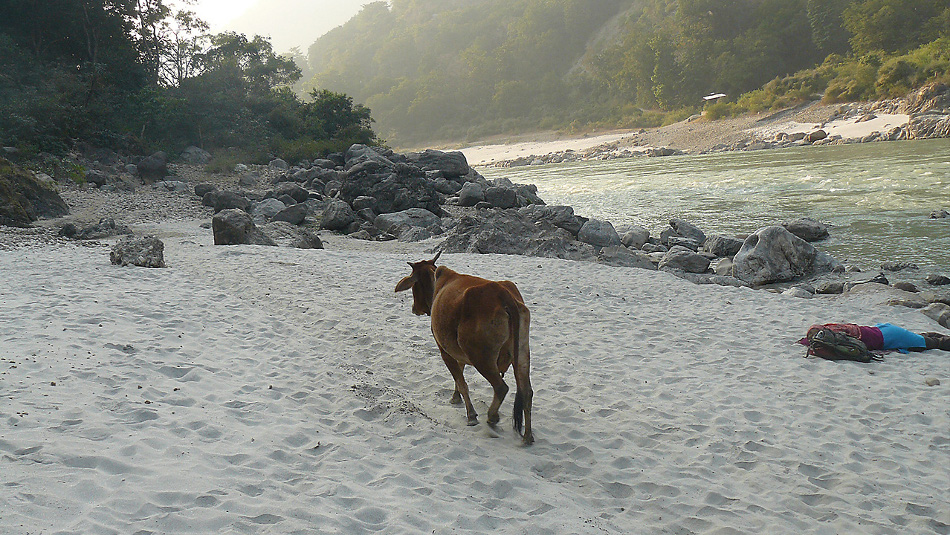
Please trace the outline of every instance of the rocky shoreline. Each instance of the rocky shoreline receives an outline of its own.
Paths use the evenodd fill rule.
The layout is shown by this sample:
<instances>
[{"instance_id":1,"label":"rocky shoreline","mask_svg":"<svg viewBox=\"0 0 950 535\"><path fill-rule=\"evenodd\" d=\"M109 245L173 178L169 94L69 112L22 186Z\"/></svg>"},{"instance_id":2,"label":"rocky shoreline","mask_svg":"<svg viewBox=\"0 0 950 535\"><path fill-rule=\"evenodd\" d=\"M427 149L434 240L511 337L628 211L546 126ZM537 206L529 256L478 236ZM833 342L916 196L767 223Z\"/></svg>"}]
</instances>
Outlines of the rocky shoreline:
<instances>
[{"instance_id":1,"label":"rocky shoreline","mask_svg":"<svg viewBox=\"0 0 950 535\"><path fill-rule=\"evenodd\" d=\"M794 147L944 138L950 137L950 88L942 84L931 84L905 97L874 102L828 105L815 101L772 113L762 113L746 117L708 121L700 115L670 126L649 130L641 129L619 139L612 135L609 141L581 149L567 149L482 161L481 165L500 168L640 157L660 157L677 155L790 148ZM888 117L895 122L877 121Z\"/></svg>"},{"instance_id":2,"label":"rocky shoreline","mask_svg":"<svg viewBox=\"0 0 950 535\"><path fill-rule=\"evenodd\" d=\"M69 207L69 217L52 210L37 228L18 229L1 227L0 250L36 243L113 239L160 221L201 220L214 234L216 244L280 245L301 248L322 248L326 235L344 237L349 244L422 243L429 251L522 255L596 262L608 265L667 271L695 283L762 288L799 297L844 293L859 285L882 284L895 293L893 303L923 309L946 325L950 318L950 278L940 273L923 273L915 267L891 258L880 266L845 266L813 245L829 235L822 223L805 219L776 223L741 236L709 236L685 220L674 219L657 237L641 227L615 229L611 223L576 215L572 207L546 205L533 185L515 184L504 178L489 181L470 165L462 152L430 150L400 154L383 148L354 145L347 152L291 165L278 159L265 166L238 165L230 174L210 174L204 168L211 155L192 146L173 164L161 153L133 162L99 150L85 156L86 180L59 179L37 174L37 183L55 183ZM925 132L950 135L950 112L935 119L934 109L950 110L950 90L918 94L914 124L939 125ZM906 103L880 103L876 110L895 110ZM869 111L855 107L845 118ZM919 131L904 126L896 136ZM947 217L947 210L935 210L933 217ZM596 149L586 157L606 157Z\"/></svg>"}]
</instances>

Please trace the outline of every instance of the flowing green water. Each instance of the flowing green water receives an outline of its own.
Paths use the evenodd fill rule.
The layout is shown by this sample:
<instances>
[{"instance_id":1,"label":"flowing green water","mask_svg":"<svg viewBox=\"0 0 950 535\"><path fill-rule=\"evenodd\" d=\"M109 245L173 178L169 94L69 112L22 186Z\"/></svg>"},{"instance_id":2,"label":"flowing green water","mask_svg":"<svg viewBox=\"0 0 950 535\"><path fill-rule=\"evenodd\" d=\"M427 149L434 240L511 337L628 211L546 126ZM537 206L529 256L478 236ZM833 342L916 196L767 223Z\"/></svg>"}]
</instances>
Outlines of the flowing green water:
<instances>
[{"instance_id":1,"label":"flowing green water","mask_svg":"<svg viewBox=\"0 0 950 535\"><path fill-rule=\"evenodd\" d=\"M930 213L941 208L950 211L950 139L907 142L888 142L659 158L644 158L480 170L488 179L504 176L516 183L535 183L544 202L572 206L578 215L611 221L616 228L635 223L658 235L672 217L690 221L708 234L747 235L762 227L799 217L810 217L830 225L831 238L815 245L841 261L874 270L886 261L916 262L922 269L950 271L950 219L930 219Z\"/></svg>"}]
</instances>

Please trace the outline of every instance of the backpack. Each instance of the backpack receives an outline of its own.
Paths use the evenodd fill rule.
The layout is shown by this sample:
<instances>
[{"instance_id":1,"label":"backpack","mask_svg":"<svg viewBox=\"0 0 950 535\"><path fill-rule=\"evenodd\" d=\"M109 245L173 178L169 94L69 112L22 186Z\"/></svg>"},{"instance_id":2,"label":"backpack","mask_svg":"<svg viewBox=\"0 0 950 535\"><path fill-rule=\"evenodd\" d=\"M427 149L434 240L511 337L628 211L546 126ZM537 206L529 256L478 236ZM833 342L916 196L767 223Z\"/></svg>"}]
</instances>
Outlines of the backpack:
<instances>
[{"instance_id":1,"label":"backpack","mask_svg":"<svg viewBox=\"0 0 950 535\"><path fill-rule=\"evenodd\" d=\"M820 328L808 340L808 349L806 353L806 357L813 355L828 360L850 360L865 363L883 360L882 358L871 353L863 342L857 338L826 328Z\"/></svg>"}]
</instances>

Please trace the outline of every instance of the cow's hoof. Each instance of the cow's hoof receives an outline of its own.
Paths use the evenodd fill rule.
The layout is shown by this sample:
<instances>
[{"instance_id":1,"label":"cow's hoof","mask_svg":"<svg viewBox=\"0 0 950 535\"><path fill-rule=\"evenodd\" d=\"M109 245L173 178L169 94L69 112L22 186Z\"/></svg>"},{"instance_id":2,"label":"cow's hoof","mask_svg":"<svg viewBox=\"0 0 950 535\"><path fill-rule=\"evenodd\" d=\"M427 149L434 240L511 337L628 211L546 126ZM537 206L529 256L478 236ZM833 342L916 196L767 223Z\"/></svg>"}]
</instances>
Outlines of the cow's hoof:
<instances>
[{"instance_id":1,"label":"cow's hoof","mask_svg":"<svg viewBox=\"0 0 950 535\"><path fill-rule=\"evenodd\" d=\"M468 426L474 426L478 424L478 420L477 417L471 417L473 418L468 418L467 423Z\"/></svg>"}]
</instances>

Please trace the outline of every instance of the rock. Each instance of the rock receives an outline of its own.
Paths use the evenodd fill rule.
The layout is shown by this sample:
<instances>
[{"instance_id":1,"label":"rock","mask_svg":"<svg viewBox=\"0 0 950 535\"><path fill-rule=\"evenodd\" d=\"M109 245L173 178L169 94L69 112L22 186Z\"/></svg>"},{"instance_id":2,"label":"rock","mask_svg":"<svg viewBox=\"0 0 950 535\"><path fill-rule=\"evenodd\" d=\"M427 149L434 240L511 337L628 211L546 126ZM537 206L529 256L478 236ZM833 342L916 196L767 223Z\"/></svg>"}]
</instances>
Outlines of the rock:
<instances>
[{"instance_id":1,"label":"rock","mask_svg":"<svg viewBox=\"0 0 950 535\"><path fill-rule=\"evenodd\" d=\"M167 164L167 159L163 153L158 152L139 161L136 165L138 174L141 179L148 182L153 182L161 180L168 175Z\"/></svg>"},{"instance_id":2,"label":"rock","mask_svg":"<svg viewBox=\"0 0 950 535\"><path fill-rule=\"evenodd\" d=\"M825 253L819 251L811 245L780 226L762 228L747 238L734 259L734 272L737 279L755 286L776 282L785 282L830 271L839 263Z\"/></svg>"},{"instance_id":3,"label":"rock","mask_svg":"<svg viewBox=\"0 0 950 535\"><path fill-rule=\"evenodd\" d=\"M0 158L0 225L19 227L27 227L39 218L58 217L69 214L68 206L58 193L48 186L38 181L32 174L3 158Z\"/></svg>"},{"instance_id":4,"label":"rock","mask_svg":"<svg viewBox=\"0 0 950 535\"><path fill-rule=\"evenodd\" d=\"M200 198L203 198L207 193L218 190L217 186L213 184L209 183L200 183L195 185L194 190L195 194Z\"/></svg>"},{"instance_id":5,"label":"rock","mask_svg":"<svg viewBox=\"0 0 950 535\"><path fill-rule=\"evenodd\" d=\"M734 270L734 264L731 258L722 258L710 262L710 267L716 275L732 277Z\"/></svg>"},{"instance_id":6,"label":"rock","mask_svg":"<svg viewBox=\"0 0 950 535\"><path fill-rule=\"evenodd\" d=\"M781 225L787 230L796 236L808 242L820 241L829 237L827 226L820 222L811 218L804 217L797 219L784 222Z\"/></svg>"},{"instance_id":7,"label":"rock","mask_svg":"<svg viewBox=\"0 0 950 535\"><path fill-rule=\"evenodd\" d=\"M378 215L374 221L375 227L381 231L398 236L404 231L412 227L425 228L429 228L441 224L441 220L438 216L427 210L420 208L413 208L402 211Z\"/></svg>"},{"instance_id":8,"label":"rock","mask_svg":"<svg viewBox=\"0 0 950 535\"><path fill-rule=\"evenodd\" d=\"M102 239L112 237L119 235L131 235L132 231L128 226L117 224L113 218L101 218L97 224L90 225L86 225L80 228L75 225L70 223L64 224L60 231L60 235L68 238L80 240L87 240Z\"/></svg>"},{"instance_id":9,"label":"rock","mask_svg":"<svg viewBox=\"0 0 950 535\"><path fill-rule=\"evenodd\" d=\"M658 267L661 270L677 270L684 271L688 273L702 273L706 272L710 264L710 260L685 247L679 246L674 246L666 253L660 261Z\"/></svg>"},{"instance_id":10,"label":"rock","mask_svg":"<svg viewBox=\"0 0 950 535\"><path fill-rule=\"evenodd\" d=\"M159 181L154 183L153 186L155 189L159 189L171 192L186 193L191 190L190 186L186 183L181 181L169 181Z\"/></svg>"},{"instance_id":11,"label":"rock","mask_svg":"<svg viewBox=\"0 0 950 535\"><path fill-rule=\"evenodd\" d=\"M336 231L341 231L345 229L357 219L355 211L346 202L337 199L330 202L324 210L321 220L321 228Z\"/></svg>"},{"instance_id":12,"label":"rock","mask_svg":"<svg viewBox=\"0 0 950 535\"><path fill-rule=\"evenodd\" d=\"M950 328L950 305L943 303L932 303L921 309L921 312L928 317L935 320L937 323L946 328Z\"/></svg>"},{"instance_id":13,"label":"rock","mask_svg":"<svg viewBox=\"0 0 950 535\"><path fill-rule=\"evenodd\" d=\"M681 219L674 218L670 220L669 224L676 234L678 236L694 240L697 244L701 245L706 241L706 237L705 233L693 225Z\"/></svg>"},{"instance_id":14,"label":"rock","mask_svg":"<svg viewBox=\"0 0 950 535\"><path fill-rule=\"evenodd\" d=\"M295 225L301 225L305 220L308 213L308 206L304 203L298 203L287 207L280 211L272 217L272 221L285 222Z\"/></svg>"},{"instance_id":15,"label":"rock","mask_svg":"<svg viewBox=\"0 0 950 535\"><path fill-rule=\"evenodd\" d=\"M429 149L422 152L412 153L405 154L409 161L422 169L426 171L440 171L445 178L452 179L468 175L471 170L463 153L457 151L445 152Z\"/></svg>"},{"instance_id":16,"label":"rock","mask_svg":"<svg viewBox=\"0 0 950 535\"><path fill-rule=\"evenodd\" d=\"M180 158L188 164L197 165L206 165L211 161L212 155L206 151L196 146L189 146L181 153Z\"/></svg>"},{"instance_id":17,"label":"rock","mask_svg":"<svg viewBox=\"0 0 950 535\"><path fill-rule=\"evenodd\" d=\"M336 168L337 164L333 161L328 159L316 159L311 162L311 166L319 168L328 170L332 170Z\"/></svg>"},{"instance_id":18,"label":"rock","mask_svg":"<svg viewBox=\"0 0 950 535\"><path fill-rule=\"evenodd\" d=\"M279 198L283 195L287 195L293 199L297 203L305 203L311 194L304 188L298 184L293 182L282 182L277 185L271 193L272 197Z\"/></svg>"},{"instance_id":19,"label":"rock","mask_svg":"<svg viewBox=\"0 0 950 535\"><path fill-rule=\"evenodd\" d=\"M244 188L253 188L257 186L260 180L260 176L255 172L246 172L239 177L238 181L238 185Z\"/></svg>"},{"instance_id":20,"label":"rock","mask_svg":"<svg viewBox=\"0 0 950 535\"><path fill-rule=\"evenodd\" d=\"M276 246L276 243L257 228L250 216L246 211L239 209L224 209L216 214L212 219L212 227L215 245L238 245L242 244Z\"/></svg>"},{"instance_id":21,"label":"rock","mask_svg":"<svg viewBox=\"0 0 950 535\"><path fill-rule=\"evenodd\" d=\"M905 281L901 281L893 284L893 287L900 290L905 291L912 293L918 293L919 291L917 287L913 283Z\"/></svg>"},{"instance_id":22,"label":"rock","mask_svg":"<svg viewBox=\"0 0 950 535\"><path fill-rule=\"evenodd\" d=\"M251 212L255 217L259 217L259 221L263 223L271 221L275 215L276 215L287 207L285 203L275 198L268 198L254 204Z\"/></svg>"},{"instance_id":23,"label":"rock","mask_svg":"<svg viewBox=\"0 0 950 535\"><path fill-rule=\"evenodd\" d=\"M936 286L941 286L950 284L950 278L944 275L936 274L931 274L926 277L926 282L931 285Z\"/></svg>"},{"instance_id":24,"label":"rock","mask_svg":"<svg viewBox=\"0 0 950 535\"><path fill-rule=\"evenodd\" d=\"M148 236L137 238L129 236L120 240L112 247L110 254L111 264L123 266L132 265L141 267L158 268L166 267L163 256L164 248L163 242L155 236Z\"/></svg>"},{"instance_id":25,"label":"rock","mask_svg":"<svg viewBox=\"0 0 950 535\"><path fill-rule=\"evenodd\" d=\"M549 224L563 229L569 232L572 236L577 236L583 224L575 215L572 207L568 206L552 206L537 204L532 204L519 210L519 214L536 223L545 222Z\"/></svg>"},{"instance_id":26,"label":"rock","mask_svg":"<svg viewBox=\"0 0 950 535\"><path fill-rule=\"evenodd\" d=\"M84 177L86 183L91 184L97 187L101 187L105 185L110 182L110 177L102 171L93 169L91 170L87 170Z\"/></svg>"},{"instance_id":27,"label":"rock","mask_svg":"<svg viewBox=\"0 0 950 535\"><path fill-rule=\"evenodd\" d=\"M279 158L275 158L268 163L268 167L272 169L280 170L284 171L289 169L289 164L284 160Z\"/></svg>"},{"instance_id":28,"label":"rock","mask_svg":"<svg viewBox=\"0 0 950 535\"><path fill-rule=\"evenodd\" d=\"M582 242L598 247L603 247L618 246L622 245L620 237L610 222L592 219L583 224L577 235L577 239Z\"/></svg>"},{"instance_id":29,"label":"rock","mask_svg":"<svg viewBox=\"0 0 950 535\"><path fill-rule=\"evenodd\" d=\"M813 298L813 293L809 292L805 289L797 286L786 289L782 294L783 295L801 298Z\"/></svg>"},{"instance_id":30,"label":"rock","mask_svg":"<svg viewBox=\"0 0 950 535\"><path fill-rule=\"evenodd\" d=\"M939 219L950 218L950 213L946 210L940 209L942 210L936 210L930 213L930 219Z\"/></svg>"},{"instance_id":31,"label":"rock","mask_svg":"<svg viewBox=\"0 0 950 535\"><path fill-rule=\"evenodd\" d=\"M467 207L474 206L478 203L485 200L485 192L486 188L482 185L476 182L466 182L459 191L459 206Z\"/></svg>"},{"instance_id":32,"label":"rock","mask_svg":"<svg viewBox=\"0 0 950 535\"><path fill-rule=\"evenodd\" d=\"M653 270L658 269L648 255L640 251L628 249L622 246L612 246L601 249L597 256L597 262L616 267L629 267Z\"/></svg>"},{"instance_id":33,"label":"rock","mask_svg":"<svg viewBox=\"0 0 950 535\"><path fill-rule=\"evenodd\" d=\"M933 377L929 377L925 379L925 383L926 385L931 387L935 386L939 386L941 383L939 379Z\"/></svg>"},{"instance_id":34,"label":"rock","mask_svg":"<svg viewBox=\"0 0 950 535\"><path fill-rule=\"evenodd\" d=\"M829 135L823 130L820 129L809 133L805 135L804 140L805 142L810 144L826 139Z\"/></svg>"},{"instance_id":35,"label":"rock","mask_svg":"<svg viewBox=\"0 0 950 535\"><path fill-rule=\"evenodd\" d=\"M518 196L515 190L503 187L490 187L485 189L485 200L495 208L505 209L516 208L519 206Z\"/></svg>"},{"instance_id":36,"label":"rock","mask_svg":"<svg viewBox=\"0 0 950 535\"><path fill-rule=\"evenodd\" d=\"M519 210L511 210L493 210L481 212L476 216L463 215L457 225L452 228L442 246L443 252L451 252L513 254L575 259L593 260L597 254L591 245L579 243L566 231L555 226L543 219L536 221L522 215Z\"/></svg>"},{"instance_id":37,"label":"rock","mask_svg":"<svg viewBox=\"0 0 950 535\"><path fill-rule=\"evenodd\" d=\"M261 230L264 234L281 246L303 249L323 249L324 247L319 235L308 229L294 225L284 221L276 221L262 225Z\"/></svg>"},{"instance_id":38,"label":"rock","mask_svg":"<svg viewBox=\"0 0 950 535\"><path fill-rule=\"evenodd\" d=\"M702 250L721 258L732 258L741 249L743 241L734 238L716 235L707 236L707 240L703 243Z\"/></svg>"},{"instance_id":39,"label":"rock","mask_svg":"<svg viewBox=\"0 0 950 535\"><path fill-rule=\"evenodd\" d=\"M695 252L697 252L702 244L694 239L677 236L670 236L667 240L667 244L670 248L677 247L683 247Z\"/></svg>"},{"instance_id":40,"label":"rock","mask_svg":"<svg viewBox=\"0 0 950 535\"><path fill-rule=\"evenodd\" d=\"M919 269L916 264L907 262L903 262L889 261L882 264L882 270L896 272L906 270L915 270Z\"/></svg>"},{"instance_id":41,"label":"rock","mask_svg":"<svg viewBox=\"0 0 950 535\"><path fill-rule=\"evenodd\" d=\"M381 153L371 147L359 144L355 144L350 146L345 155L345 163L344 168L349 174L354 168L358 169L353 173L377 173L383 171L388 172L395 169L395 164Z\"/></svg>"},{"instance_id":42,"label":"rock","mask_svg":"<svg viewBox=\"0 0 950 535\"><path fill-rule=\"evenodd\" d=\"M641 249L646 242L650 239L650 232L645 228L638 226L633 226L625 232L621 239L621 243L626 247L634 249Z\"/></svg>"},{"instance_id":43,"label":"rock","mask_svg":"<svg viewBox=\"0 0 950 535\"><path fill-rule=\"evenodd\" d=\"M239 209L245 211L249 211L250 207L250 201L242 194L231 191L211 191L204 196L202 201L204 205L212 207L215 213L229 209Z\"/></svg>"},{"instance_id":44,"label":"rock","mask_svg":"<svg viewBox=\"0 0 950 535\"><path fill-rule=\"evenodd\" d=\"M844 292L844 283L840 281L822 281L817 284L815 290L815 294L840 294Z\"/></svg>"}]
</instances>

